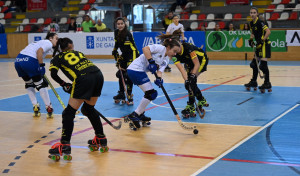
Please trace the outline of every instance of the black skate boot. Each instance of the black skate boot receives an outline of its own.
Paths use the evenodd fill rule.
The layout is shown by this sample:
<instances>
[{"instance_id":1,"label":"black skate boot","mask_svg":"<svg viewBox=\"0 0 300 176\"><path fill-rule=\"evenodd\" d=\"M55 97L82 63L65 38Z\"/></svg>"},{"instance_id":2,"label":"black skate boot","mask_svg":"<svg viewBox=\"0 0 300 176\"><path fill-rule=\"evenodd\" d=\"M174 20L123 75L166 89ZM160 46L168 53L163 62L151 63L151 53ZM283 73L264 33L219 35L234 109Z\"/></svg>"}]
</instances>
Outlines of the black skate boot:
<instances>
[{"instance_id":1,"label":"black skate boot","mask_svg":"<svg viewBox=\"0 0 300 176\"><path fill-rule=\"evenodd\" d=\"M140 121L138 114L134 111L135 112L133 112L124 118L124 121L125 123L129 122L129 126L130 128L131 129L135 131L139 128L140 128L139 120Z\"/></svg>"},{"instance_id":2,"label":"black skate boot","mask_svg":"<svg viewBox=\"0 0 300 176\"><path fill-rule=\"evenodd\" d=\"M118 94L117 95L113 97L115 103L118 104L121 102L123 105L126 101L125 100L125 96L124 92L118 91Z\"/></svg>"},{"instance_id":3,"label":"black skate boot","mask_svg":"<svg viewBox=\"0 0 300 176\"><path fill-rule=\"evenodd\" d=\"M51 106L50 104L50 106L46 106L47 116L48 120L50 118L53 118L53 108Z\"/></svg>"},{"instance_id":4,"label":"black skate boot","mask_svg":"<svg viewBox=\"0 0 300 176\"><path fill-rule=\"evenodd\" d=\"M251 86L254 90L255 92L257 90L257 86L258 86L257 82L253 80L250 80L250 82L246 84L243 85L247 88L245 89L249 91L251 90Z\"/></svg>"},{"instance_id":5,"label":"black skate boot","mask_svg":"<svg viewBox=\"0 0 300 176\"><path fill-rule=\"evenodd\" d=\"M145 117L145 112L143 112L139 117L140 121L142 122L142 126L145 127L149 126L151 124L150 120L151 122L151 118L146 116Z\"/></svg>"},{"instance_id":6,"label":"black skate boot","mask_svg":"<svg viewBox=\"0 0 300 176\"><path fill-rule=\"evenodd\" d=\"M88 140L89 147L90 151L97 151L100 147L100 152L103 153L108 151L109 149L109 147L107 145L107 140L105 136L106 135L101 135L99 136L95 136L93 140Z\"/></svg>"},{"instance_id":7,"label":"black skate boot","mask_svg":"<svg viewBox=\"0 0 300 176\"><path fill-rule=\"evenodd\" d=\"M34 112L33 117L40 117L41 115L40 111L40 107L38 103L37 104L33 106L33 110Z\"/></svg>"},{"instance_id":8,"label":"black skate boot","mask_svg":"<svg viewBox=\"0 0 300 176\"><path fill-rule=\"evenodd\" d=\"M55 143L51 148L50 150L49 148L49 154L51 154L47 157L55 161L59 161L60 160L60 156L63 156L64 161L65 160L70 160L68 161L72 160L72 156L70 155L71 153L71 148L70 143L63 144L59 142L57 143Z\"/></svg>"},{"instance_id":9,"label":"black skate boot","mask_svg":"<svg viewBox=\"0 0 300 176\"><path fill-rule=\"evenodd\" d=\"M128 96L127 99L128 97L127 105L133 105L134 104L133 101L133 94L129 94L131 95L128 94Z\"/></svg>"},{"instance_id":10,"label":"black skate boot","mask_svg":"<svg viewBox=\"0 0 300 176\"><path fill-rule=\"evenodd\" d=\"M171 72L171 69L168 64L164 71L167 72Z\"/></svg>"},{"instance_id":11,"label":"black skate boot","mask_svg":"<svg viewBox=\"0 0 300 176\"><path fill-rule=\"evenodd\" d=\"M261 92L261 93L265 93L265 89L268 89L268 92L272 92L272 86L270 82L264 82L261 87L260 85L259 88Z\"/></svg>"},{"instance_id":12,"label":"black skate boot","mask_svg":"<svg viewBox=\"0 0 300 176\"><path fill-rule=\"evenodd\" d=\"M195 110L195 108L193 104L192 105L188 104L187 105L185 109L181 111L182 115L183 118L196 117Z\"/></svg>"}]
</instances>

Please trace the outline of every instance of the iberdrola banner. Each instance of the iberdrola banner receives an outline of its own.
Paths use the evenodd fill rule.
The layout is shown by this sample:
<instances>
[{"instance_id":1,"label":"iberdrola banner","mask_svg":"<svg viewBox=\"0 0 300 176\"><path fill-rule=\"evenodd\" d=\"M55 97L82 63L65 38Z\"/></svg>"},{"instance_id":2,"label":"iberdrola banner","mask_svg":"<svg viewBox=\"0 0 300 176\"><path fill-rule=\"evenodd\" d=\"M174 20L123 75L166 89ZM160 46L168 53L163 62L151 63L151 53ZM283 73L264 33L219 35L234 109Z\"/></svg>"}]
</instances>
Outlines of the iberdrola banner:
<instances>
[{"instance_id":1,"label":"iberdrola banner","mask_svg":"<svg viewBox=\"0 0 300 176\"><path fill-rule=\"evenodd\" d=\"M206 50L208 51L223 52L250 52L254 50L249 46L248 41L250 38L251 31L208 31L210 32L206 32ZM270 39L271 45L271 51L274 52L286 52L286 46L285 31L271 31Z\"/></svg>"}]
</instances>

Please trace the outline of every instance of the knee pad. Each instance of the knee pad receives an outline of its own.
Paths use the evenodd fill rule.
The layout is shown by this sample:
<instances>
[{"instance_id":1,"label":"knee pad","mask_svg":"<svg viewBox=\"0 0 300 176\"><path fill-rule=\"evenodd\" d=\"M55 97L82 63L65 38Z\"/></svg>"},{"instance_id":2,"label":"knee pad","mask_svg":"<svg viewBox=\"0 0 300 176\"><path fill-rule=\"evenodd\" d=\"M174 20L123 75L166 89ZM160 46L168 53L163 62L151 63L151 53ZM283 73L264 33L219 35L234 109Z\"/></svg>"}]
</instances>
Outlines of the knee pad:
<instances>
[{"instance_id":1,"label":"knee pad","mask_svg":"<svg viewBox=\"0 0 300 176\"><path fill-rule=\"evenodd\" d=\"M34 82L35 85L37 90L39 91L41 88L47 88L48 86L48 84L46 80L45 82L42 78L39 82Z\"/></svg>"},{"instance_id":2,"label":"knee pad","mask_svg":"<svg viewBox=\"0 0 300 176\"><path fill-rule=\"evenodd\" d=\"M63 122L69 121L73 121L74 117L75 119L76 109L72 108L68 103L68 105L64 110L62 114Z\"/></svg>"},{"instance_id":3,"label":"knee pad","mask_svg":"<svg viewBox=\"0 0 300 176\"><path fill-rule=\"evenodd\" d=\"M93 105L90 105L85 102L84 103L81 109L82 114L88 117L89 118L93 117L97 117L99 116L95 109Z\"/></svg>"},{"instance_id":4,"label":"knee pad","mask_svg":"<svg viewBox=\"0 0 300 176\"><path fill-rule=\"evenodd\" d=\"M257 59L253 59L251 63L250 62L250 67L254 69L257 69L256 60Z\"/></svg>"},{"instance_id":5,"label":"knee pad","mask_svg":"<svg viewBox=\"0 0 300 176\"><path fill-rule=\"evenodd\" d=\"M36 88L34 87L36 87L32 80L30 79L29 81L25 81L25 89L29 88L30 87Z\"/></svg>"},{"instance_id":6,"label":"knee pad","mask_svg":"<svg viewBox=\"0 0 300 176\"><path fill-rule=\"evenodd\" d=\"M116 73L116 77L119 78L121 78L120 70L119 69Z\"/></svg>"},{"instance_id":7,"label":"knee pad","mask_svg":"<svg viewBox=\"0 0 300 176\"><path fill-rule=\"evenodd\" d=\"M259 69L260 67L260 69L263 73L267 72L268 68L267 61L261 61L260 64Z\"/></svg>"},{"instance_id":8,"label":"knee pad","mask_svg":"<svg viewBox=\"0 0 300 176\"><path fill-rule=\"evenodd\" d=\"M158 94L156 90L152 89L147 91L146 90L144 97L145 98L151 101L156 99L156 98Z\"/></svg>"}]
</instances>

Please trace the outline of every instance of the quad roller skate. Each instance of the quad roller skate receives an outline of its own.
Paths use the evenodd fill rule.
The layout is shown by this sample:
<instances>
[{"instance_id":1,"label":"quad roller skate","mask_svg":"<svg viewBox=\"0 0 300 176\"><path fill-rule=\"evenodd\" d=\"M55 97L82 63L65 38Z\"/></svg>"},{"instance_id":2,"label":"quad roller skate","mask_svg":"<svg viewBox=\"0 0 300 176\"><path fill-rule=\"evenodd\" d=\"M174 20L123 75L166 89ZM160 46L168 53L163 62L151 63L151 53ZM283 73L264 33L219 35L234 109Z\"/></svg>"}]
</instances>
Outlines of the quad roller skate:
<instances>
[{"instance_id":1,"label":"quad roller skate","mask_svg":"<svg viewBox=\"0 0 300 176\"><path fill-rule=\"evenodd\" d=\"M127 99L128 97L128 101L126 102L128 106L129 105L133 105L134 104L133 99L133 94L129 94L131 95L128 95Z\"/></svg>"},{"instance_id":2,"label":"quad roller skate","mask_svg":"<svg viewBox=\"0 0 300 176\"><path fill-rule=\"evenodd\" d=\"M184 110L181 111L182 115L182 117L188 119L186 118L192 117L196 117L195 110L195 109L194 105L187 104L187 105Z\"/></svg>"},{"instance_id":3,"label":"quad roller skate","mask_svg":"<svg viewBox=\"0 0 300 176\"><path fill-rule=\"evenodd\" d=\"M245 86L247 91L250 91L251 90L251 86L255 92L257 89L258 84L257 83L256 81L250 80L250 82L246 84L243 85Z\"/></svg>"},{"instance_id":4,"label":"quad roller skate","mask_svg":"<svg viewBox=\"0 0 300 176\"><path fill-rule=\"evenodd\" d=\"M272 86L270 82L264 82L261 87L260 85L259 88L261 92L261 93L265 93L265 89L269 90L268 91L268 92L272 92Z\"/></svg>"},{"instance_id":5,"label":"quad roller skate","mask_svg":"<svg viewBox=\"0 0 300 176\"><path fill-rule=\"evenodd\" d=\"M201 100L199 100L197 106L198 104L199 109L200 109L203 107L209 107L209 105L204 97L202 96ZM200 107L201 105L201 108Z\"/></svg>"},{"instance_id":6,"label":"quad roller skate","mask_svg":"<svg viewBox=\"0 0 300 176\"><path fill-rule=\"evenodd\" d=\"M171 72L171 69L168 64L164 71L167 72Z\"/></svg>"},{"instance_id":7,"label":"quad roller skate","mask_svg":"<svg viewBox=\"0 0 300 176\"><path fill-rule=\"evenodd\" d=\"M100 152L103 153L108 151L109 149L109 147L107 145L107 140L105 136L106 135L102 135L99 137L95 136L93 140L88 140L88 142L89 146L88 146L91 152L96 151L100 148Z\"/></svg>"},{"instance_id":8,"label":"quad roller skate","mask_svg":"<svg viewBox=\"0 0 300 176\"><path fill-rule=\"evenodd\" d=\"M46 106L47 116L47 118L53 118L53 108L50 106Z\"/></svg>"},{"instance_id":9,"label":"quad roller skate","mask_svg":"<svg viewBox=\"0 0 300 176\"><path fill-rule=\"evenodd\" d=\"M150 120L151 122L151 118L146 116L145 117L145 112L143 112L139 117L140 121L142 122L142 126L145 127L149 126L151 124Z\"/></svg>"},{"instance_id":10,"label":"quad roller skate","mask_svg":"<svg viewBox=\"0 0 300 176\"><path fill-rule=\"evenodd\" d=\"M33 110L34 112L33 117L40 117L41 115L40 111L40 107L38 103L37 104L33 106Z\"/></svg>"},{"instance_id":11,"label":"quad roller skate","mask_svg":"<svg viewBox=\"0 0 300 176\"><path fill-rule=\"evenodd\" d=\"M125 104L126 103L125 99L125 95L124 92L121 92L119 90L117 95L113 97L115 103L118 104L121 102L121 104Z\"/></svg>"},{"instance_id":12,"label":"quad roller skate","mask_svg":"<svg viewBox=\"0 0 300 176\"><path fill-rule=\"evenodd\" d=\"M63 144L59 142L57 143L55 143L51 148L50 150L49 148L49 154L51 154L47 157L55 161L59 161L61 156L63 156L64 161L65 160L69 160L68 161L72 160L72 156L70 155L71 153L71 148L70 144Z\"/></svg>"},{"instance_id":13,"label":"quad roller skate","mask_svg":"<svg viewBox=\"0 0 300 176\"><path fill-rule=\"evenodd\" d=\"M124 116L124 121L125 123L129 122L129 128L135 131L140 128L140 124L139 122L140 120L138 114L136 112L132 112L132 113L125 117Z\"/></svg>"}]
</instances>

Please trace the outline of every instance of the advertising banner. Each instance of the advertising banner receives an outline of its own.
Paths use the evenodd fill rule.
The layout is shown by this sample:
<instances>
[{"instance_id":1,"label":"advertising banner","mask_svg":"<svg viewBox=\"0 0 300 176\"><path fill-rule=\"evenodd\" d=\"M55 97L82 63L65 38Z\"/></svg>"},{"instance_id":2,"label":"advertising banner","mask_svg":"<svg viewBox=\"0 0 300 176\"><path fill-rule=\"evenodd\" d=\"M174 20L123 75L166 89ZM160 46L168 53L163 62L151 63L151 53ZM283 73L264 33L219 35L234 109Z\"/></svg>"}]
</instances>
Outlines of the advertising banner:
<instances>
[{"instance_id":1,"label":"advertising banner","mask_svg":"<svg viewBox=\"0 0 300 176\"><path fill-rule=\"evenodd\" d=\"M300 30L287 30L286 37L287 46L300 46Z\"/></svg>"},{"instance_id":2,"label":"advertising banner","mask_svg":"<svg viewBox=\"0 0 300 176\"><path fill-rule=\"evenodd\" d=\"M83 53L86 55L111 55L114 47L114 33L112 32L99 32L97 33L58 33L59 38L69 37L73 42L74 44L74 49ZM45 38L46 37L46 33L29 33L28 36L28 43L41 40Z\"/></svg>"},{"instance_id":3,"label":"advertising banner","mask_svg":"<svg viewBox=\"0 0 300 176\"><path fill-rule=\"evenodd\" d=\"M7 38L6 34L0 34L0 54L8 54L7 49Z\"/></svg>"},{"instance_id":4,"label":"advertising banner","mask_svg":"<svg viewBox=\"0 0 300 176\"><path fill-rule=\"evenodd\" d=\"M250 52L254 50L249 46L248 41L250 38L251 32L249 31L208 31L210 32L206 32L206 43L207 51L226 52ZM274 52L286 52L285 33L285 31L271 31L270 39L271 43L271 51Z\"/></svg>"},{"instance_id":5,"label":"advertising banner","mask_svg":"<svg viewBox=\"0 0 300 176\"><path fill-rule=\"evenodd\" d=\"M47 10L47 0L27 0L27 6L28 10Z\"/></svg>"},{"instance_id":6,"label":"advertising banner","mask_svg":"<svg viewBox=\"0 0 300 176\"><path fill-rule=\"evenodd\" d=\"M157 37L159 34L160 36L160 32L134 32L133 35L135 42L140 53L142 53L142 48L149 45L154 44L161 44L160 38L159 40ZM203 44L203 48L205 51L205 32L201 31L188 31L184 32L185 37L185 41L193 44L199 47L201 47Z\"/></svg>"}]
</instances>

